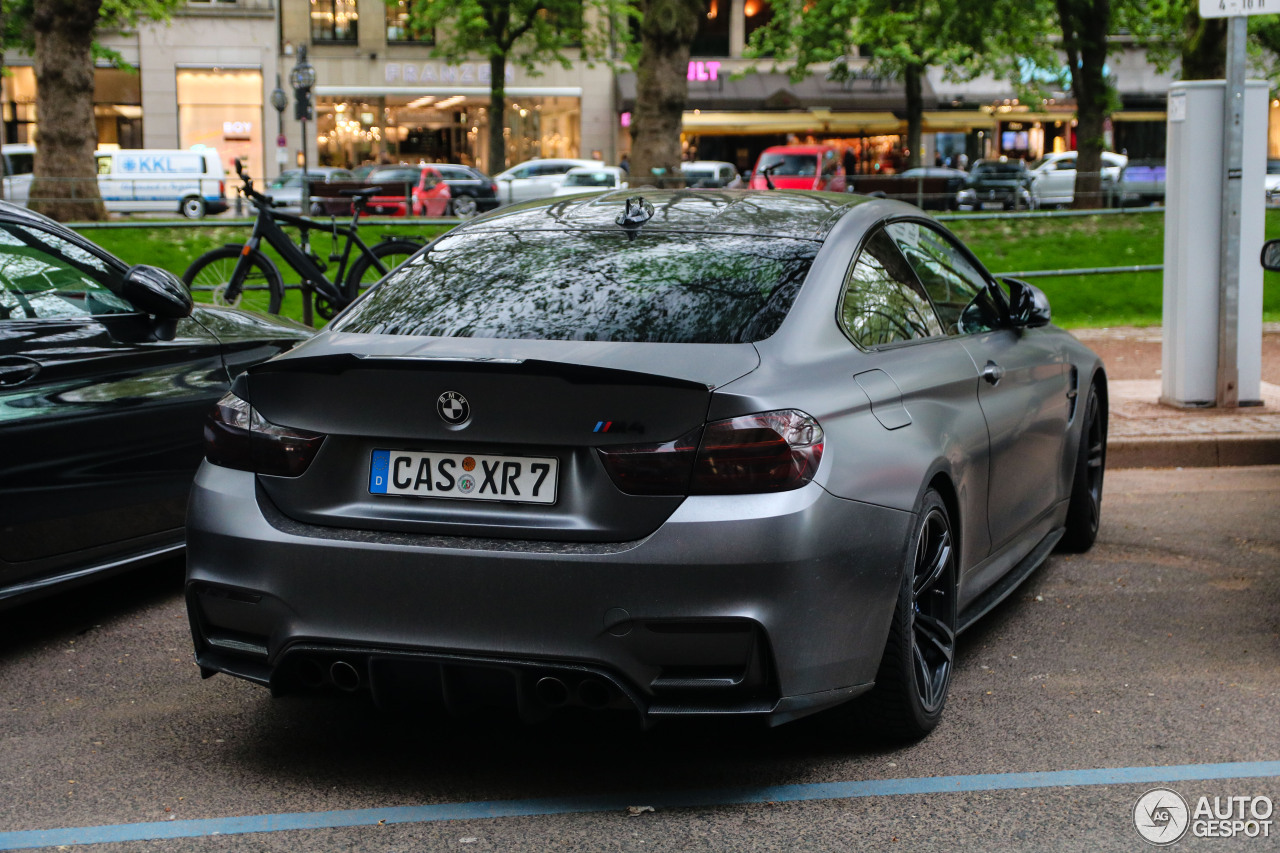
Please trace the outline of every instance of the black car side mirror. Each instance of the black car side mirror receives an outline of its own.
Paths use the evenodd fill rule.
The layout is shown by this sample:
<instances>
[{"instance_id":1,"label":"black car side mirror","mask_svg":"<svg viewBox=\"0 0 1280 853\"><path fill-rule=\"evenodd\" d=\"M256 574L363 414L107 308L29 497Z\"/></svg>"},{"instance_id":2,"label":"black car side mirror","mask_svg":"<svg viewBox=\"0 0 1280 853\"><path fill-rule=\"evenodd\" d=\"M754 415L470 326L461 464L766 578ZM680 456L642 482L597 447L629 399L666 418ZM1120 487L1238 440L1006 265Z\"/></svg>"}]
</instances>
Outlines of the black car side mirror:
<instances>
[{"instance_id":1,"label":"black car side mirror","mask_svg":"<svg viewBox=\"0 0 1280 853\"><path fill-rule=\"evenodd\" d=\"M1009 290L1011 320L1016 327L1034 328L1049 324L1051 320L1051 311L1047 296L1038 288L1018 279L1006 278L1002 280Z\"/></svg>"},{"instance_id":2,"label":"black car side mirror","mask_svg":"<svg viewBox=\"0 0 1280 853\"><path fill-rule=\"evenodd\" d=\"M150 265L135 265L126 272L121 295L140 311L156 317L154 333L158 340L172 340L176 333L177 321L191 315L194 305L192 297L184 283L168 271Z\"/></svg>"},{"instance_id":3,"label":"black car side mirror","mask_svg":"<svg viewBox=\"0 0 1280 853\"><path fill-rule=\"evenodd\" d=\"M1261 265L1265 270L1275 272L1280 270L1280 239L1275 239L1264 242L1261 254Z\"/></svg>"}]
</instances>

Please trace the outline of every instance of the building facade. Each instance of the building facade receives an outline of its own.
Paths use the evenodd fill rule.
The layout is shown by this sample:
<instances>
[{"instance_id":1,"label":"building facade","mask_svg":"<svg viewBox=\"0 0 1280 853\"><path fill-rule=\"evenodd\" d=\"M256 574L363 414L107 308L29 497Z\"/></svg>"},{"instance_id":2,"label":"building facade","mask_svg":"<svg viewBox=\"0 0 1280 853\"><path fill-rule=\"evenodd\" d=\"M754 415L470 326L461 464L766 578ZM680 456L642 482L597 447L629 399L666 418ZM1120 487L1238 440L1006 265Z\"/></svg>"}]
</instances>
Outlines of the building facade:
<instances>
[{"instance_id":1,"label":"building facade","mask_svg":"<svg viewBox=\"0 0 1280 853\"><path fill-rule=\"evenodd\" d=\"M292 101L288 79L304 44L316 73L314 121L307 124L306 159L311 164L354 166L374 162L452 161L493 171L488 159L490 64L480 58L455 64L431 57L434 34L415 29L404 4L372 0L191 0L166 23L141 25L136 32L106 34L101 41L121 54L135 71L101 67L96 72L94 99L99 144L127 148L217 148L229 172L238 157L253 175L270 177L302 163L305 140L291 105L278 114L269 103L278 84ZM693 46L683 143L687 156L728 161L747 170L764 147L791 142L824 142L838 146L854 172L897 170L906 160L905 92L900 81L875 76L865 58L852 57L840 76L822 65L797 84L767 61L743 58L750 35L772 17L767 0L710 0ZM598 157L613 163L630 148L629 120L635 101L635 74L577 58L566 69L551 63L533 74L509 65L506 75L505 155L509 165L537 156ZM1076 147L1072 102L1064 92L1050 92L1033 103L1019 103L1006 82L987 78L955 83L931 68L924 84L924 163L1006 155L1029 159ZM1163 159L1167 91L1173 77L1153 69L1139 49L1120 49L1109 62L1122 104L1107 128L1109 146L1139 159ZM4 143L31 141L38 127L31 58L8 54L0 95ZM1280 159L1280 120L1271 121L1269 156ZM1280 101L1272 101L1272 118L1280 118Z\"/></svg>"}]
</instances>

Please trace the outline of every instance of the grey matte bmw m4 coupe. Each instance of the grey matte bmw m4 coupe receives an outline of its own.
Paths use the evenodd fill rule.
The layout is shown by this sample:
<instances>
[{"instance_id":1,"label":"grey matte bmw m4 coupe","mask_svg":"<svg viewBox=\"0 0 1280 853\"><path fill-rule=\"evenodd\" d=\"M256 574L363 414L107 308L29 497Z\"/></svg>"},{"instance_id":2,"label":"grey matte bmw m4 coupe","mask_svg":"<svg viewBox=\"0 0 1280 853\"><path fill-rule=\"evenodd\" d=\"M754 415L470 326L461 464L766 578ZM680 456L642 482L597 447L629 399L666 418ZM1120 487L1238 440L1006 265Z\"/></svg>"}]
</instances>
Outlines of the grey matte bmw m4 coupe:
<instances>
[{"instance_id":1,"label":"grey matte bmw m4 coupe","mask_svg":"<svg viewBox=\"0 0 1280 853\"><path fill-rule=\"evenodd\" d=\"M211 416L189 510L187 603L203 674L228 673L283 691L369 691L379 700L407 695L460 712L504 702L532 720L568 706L633 710L645 724L685 715L747 715L779 723L825 709L896 738L920 738L936 725L945 705L958 636L1057 549L1087 550L1098 532L1106 445L1107 383L1098 356L1051 323L1048 302L1034 286L996 278L947 230L909 204L837 193L633 190L506 207L445 234L389 275L312 340L241 375Z\"/></svg>"}]
</instances>

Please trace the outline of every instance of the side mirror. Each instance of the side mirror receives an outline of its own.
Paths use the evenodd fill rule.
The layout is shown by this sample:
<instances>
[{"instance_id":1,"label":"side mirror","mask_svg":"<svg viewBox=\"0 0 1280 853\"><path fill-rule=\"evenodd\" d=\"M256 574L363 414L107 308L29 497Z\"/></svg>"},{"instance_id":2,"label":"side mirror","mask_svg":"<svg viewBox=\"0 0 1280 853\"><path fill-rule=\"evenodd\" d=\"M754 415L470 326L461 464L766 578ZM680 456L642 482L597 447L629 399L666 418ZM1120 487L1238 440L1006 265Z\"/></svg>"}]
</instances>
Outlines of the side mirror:
<instances>
[{"instance_id":1,"label":"side mirror","mask_svg":"<svg viewBox=\"0 0 1280 853\"><path fill-rule=\"evenodd\" d=\"M1275 239L1267 241L1263 245L1261 255L1261 265L1265 270L1275 272L1280 271L1280 239Z\"/></svg>"},{"instance_id":2,"label":"side mirror","mask_svg":"<svg viewBox=\"0 0 1280 853\"><path fill-rule=\"evenodd\" d=\"M182 281L167 271L150 265L135 265L126 272L123 282L122 295L137 309L156 318L154 333L158 340L172 340L176 334L177 324L180 319L190 316L193 310L193 302L190 292Z\"/></svg>"},{"instance_id":3,"label":"side mirror","mask_svg":"<svg viewBox=\"0 0 1280 853\"><path fill-rule=\"evenodd\" d=\"M1051 312L1049 302L1045 294L1038 288L1018 279L1006 278L1002 280L1009 291L1010 313L1013 324L1018 327L1033 328L1049 324L1051 320Z\"/></svg>"}]
</instances>

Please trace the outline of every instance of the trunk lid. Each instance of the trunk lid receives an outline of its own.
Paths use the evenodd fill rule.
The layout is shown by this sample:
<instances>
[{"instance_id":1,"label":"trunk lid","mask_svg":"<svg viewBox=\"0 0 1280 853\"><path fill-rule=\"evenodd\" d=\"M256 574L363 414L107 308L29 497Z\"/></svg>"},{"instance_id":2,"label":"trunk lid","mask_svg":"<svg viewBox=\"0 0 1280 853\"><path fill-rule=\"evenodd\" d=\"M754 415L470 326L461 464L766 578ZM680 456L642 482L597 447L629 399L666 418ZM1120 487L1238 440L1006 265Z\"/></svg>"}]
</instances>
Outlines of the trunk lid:
<instances>
[{"instance_id":1,"label":"trunk lid","mask_svg":"<svg viewBox=\"0 0 1280 853\"><path fill-rule=\"evenodd\" d=\"M263 490L281 512L298 521L329 526L409 533L571 541L629 541L652 533L684 499L681 495L637 496L619 492L602 466L595 448L668 441L703 426L713 389L756 369L759 357L751 344L673 344L543 341L328 334L252 371L237 386L267 421L328 436L308 471L298 478L259 476ZM373 492L379 457L385 473L389 452L398 482L420 474L414 496ZM504 476L499 470L528 474L533 465L546 466L540 503L530 493L531 481ZM474 479L472 495L458 492L466 464Z\"/></svg>"}]
</instances>

